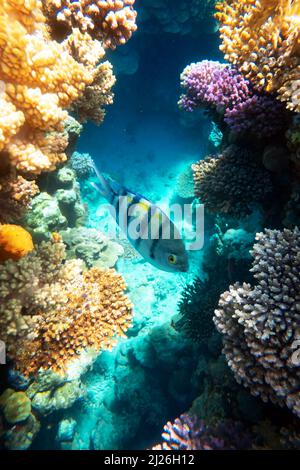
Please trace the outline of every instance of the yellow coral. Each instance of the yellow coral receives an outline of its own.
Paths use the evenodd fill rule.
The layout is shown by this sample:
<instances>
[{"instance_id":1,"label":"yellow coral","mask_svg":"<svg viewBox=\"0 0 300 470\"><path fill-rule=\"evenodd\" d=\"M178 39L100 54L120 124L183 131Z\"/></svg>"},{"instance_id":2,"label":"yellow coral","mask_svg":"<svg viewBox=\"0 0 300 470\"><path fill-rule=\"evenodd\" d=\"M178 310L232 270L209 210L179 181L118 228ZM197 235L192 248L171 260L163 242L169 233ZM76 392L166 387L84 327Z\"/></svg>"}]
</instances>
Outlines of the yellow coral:
<instances>
[{"instance_id":1,"label":"yellow coral","mask_svg":"<svg viewBox=\"0 0 300 470\"><path fill-rule=\"evenodd\" d=\"M78 63L62 45L50 40L41 8L42 4L39 0L3 0L0 5L0 151L9 155L11 165L24 173L37 174L45 170L53 170L56 164L67 159L63 152L55 152L51 146L53 141L47 139L47 132L63 132L62 121L67 117L67 113L64 109L80 96L87 84L91 84L93 80L93 73L82 64Z\"/></svg>"},{"instance_id":2,"label":"yellow coral","mask_svg":"<svg viewBox=\"0 0 300 470\"><path fill-rule=\"evenodd\" d=\"M29 252L33 250L34 247L31 235L23 228L21 226L10 224L0 225L0 263L9 259L17 260L24 256Z\"/></svg>"},{"instance_id":3,"label":"yellow coral","mask_svg":"<svg viewBox=\"0 0 300 470\"><path fill-rule=\"evenodd\" d=\"M221 49L225 54L225 58L238 66L239 70L249 78L256 88L271 92L277 92L280 100L287 103L289 109L300 111L300 31L299 27L300 9L300 0L227 0L217 4L218 13L216 17L222 25L220 29L222 41Z\"/></svg>"}]
</instances>

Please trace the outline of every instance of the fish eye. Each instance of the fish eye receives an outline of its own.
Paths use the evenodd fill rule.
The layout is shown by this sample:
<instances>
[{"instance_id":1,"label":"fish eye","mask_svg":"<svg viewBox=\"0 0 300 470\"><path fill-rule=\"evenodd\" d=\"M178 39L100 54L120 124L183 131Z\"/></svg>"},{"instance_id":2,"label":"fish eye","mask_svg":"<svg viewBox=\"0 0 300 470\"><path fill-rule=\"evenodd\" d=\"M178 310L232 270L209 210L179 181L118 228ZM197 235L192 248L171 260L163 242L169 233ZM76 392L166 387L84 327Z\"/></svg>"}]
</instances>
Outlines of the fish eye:
<instances>
[{"instance_id":1,"label":"fish eye","mask_svg":"<svg viewBox=\"0 0 300 470\"><path fill-rule=\"evenodd\" d=\"M177 260L177 259L176 255L172 254L168 256L168 260L170 264L176 264Z\"/></svg>"}]
</instances>

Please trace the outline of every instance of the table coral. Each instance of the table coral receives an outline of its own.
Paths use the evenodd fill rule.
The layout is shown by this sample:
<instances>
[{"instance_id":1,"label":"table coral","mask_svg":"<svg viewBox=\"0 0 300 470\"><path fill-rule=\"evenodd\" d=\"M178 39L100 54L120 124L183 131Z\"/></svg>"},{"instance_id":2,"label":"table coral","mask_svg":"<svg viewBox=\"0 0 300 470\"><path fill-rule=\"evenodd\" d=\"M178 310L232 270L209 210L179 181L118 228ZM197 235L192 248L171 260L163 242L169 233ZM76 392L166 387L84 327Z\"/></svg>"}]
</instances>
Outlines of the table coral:
<instances>
[{"instance_id":1,"label":"table coral","mask_svg":"<svg viewBox=\"0 0 300 470\"><path fill-rule=\"evenodd\" d=\"M256 160L254 155L238 147L230 146L225 149L219 156L213 157L210 156L191 166L194 173L195 192L208 211L214 213L225 213L237 217L241 217L249 213L251 204L256 203L263 203L272 193L273 189L271 179L267 170Z\"/></svg>"},{"instance_id":2,"label":"table coral","mask_svg":"<svg viewBox=\"0 0 300 470\"><path fill-rule=\"evenodd\" d=\"M254 258L252 270L256 283L253 287L249 284L235 284L226 292L221 295L218 307L215 312L214 320L219 332L223 334L224 352L228 363L233 371L238 382L249 388L252 394L261 397L263 401L271 401L282 406L286 406L300 417L300 399L299 395L300 373L299 369L300 321L300 293L299 289L300 255L300 235L299 228L292 230L266 230L256 236L257 243L253 247L252 254Z\"/></svg>"},{"instance_id":3,"label":"table coral","mask_svg":"<svg viewBox=\"0 0 300 470\"><path fill-rule=\"evenodd\" d=\"M79 28L81 32L86 32L90 34L93 39L100 40L105 48L114 48L119 45L127 42L137 28L136 23L136 18L137 14L133 7L135 0L79 0L75 1L71 0L47 0L43 2L44 4L44 10L54 33L64 37L73 28Z\"/></svg>"},{"instance_id":4,"label":"table coral","mask_svg":"<svg viewBox=\"0 0 300 470\"><path fill-rule=\"evenodd\" d=\"M20 259L24 256L34 248L32 238L29 232L20 226L11 224L0 224L0 263L9 259L16 260Z\"/></svg>"},{"instance_id":5,"label":"table coral","mask_svg":"<svg viewBox=\"0 0 300 470\"><path fill-rule=\"evenodd\" d=\"M282 0L275 2L271 0L227 0L217 4L218 13L216 15L217 20L222 24L220 29L222 41L221 49L225 54L225 59L237 65L240 71L259 89L263 89L268 92L277 92L280 100L286 103L288 108L296 111L300 111L300 97L299 82L300 74L299 51L299 22L300 6L298 1Z\"/></svg>"}]
</instances>

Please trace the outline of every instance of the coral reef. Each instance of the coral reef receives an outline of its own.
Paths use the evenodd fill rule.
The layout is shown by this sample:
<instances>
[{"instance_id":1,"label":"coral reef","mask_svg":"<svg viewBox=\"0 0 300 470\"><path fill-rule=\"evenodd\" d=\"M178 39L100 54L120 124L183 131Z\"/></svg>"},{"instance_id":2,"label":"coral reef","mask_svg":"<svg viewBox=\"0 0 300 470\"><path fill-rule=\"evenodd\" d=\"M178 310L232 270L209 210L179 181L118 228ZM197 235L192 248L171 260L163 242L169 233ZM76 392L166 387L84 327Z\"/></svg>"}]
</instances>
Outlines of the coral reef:
<instances>
[{"instance_id":1,"label":"coral reef","mask_svg":"<svg viewBox=\"0 0 300 470\"><path fill-rule=\"evenodd\" d=\"M195 192L208 211L214 213L223 213L237 217L242 217L251 212L250 208L253 203L263 203L272 193L273 188L271 179L268 172L261 164L256 161L255 155L239 147L231 146L225 149L218 157L208 157L191 166L194 173Z\"/></svg>"},{"instance_id":2,"label":"coral reef","mask_svg":"<svg viewBox=\"0 0 300 470\"><path fill-rule=\"evenodd\" d=\"M0 271L1 287L0 296L1 300L0 319L2 338L6 343L8 355L14 358L19 369L25 374L36 373L41 368L52 369L61 373L66 369L68 363L87 347L96 349L94 350L109 349L115 344L114 336L123 336L131 322L131 303L122 293L125 287L122 277L111 270L106 271L95 268L82 273L81 264L77 259L64 263L66 249L57 234L50 242L44 242L33 251L16 262L7 261L1 265Z\"/></svg>"},{"instance_id":3,"label":"coral reef","mask_svg":"<svg viewBox=\"0 0 300 470\"><path fill-rule=\"evenodd\" d=\"M200 107L211 113L213 117L220 125L224 124L219 120L224 116L224 121L235 134L245 136L251 135L257 139L262 139L270 137L286 130L288 123L288 114L283 105L279 103L271 96L254 92L249 81L232 66L215 61L205 61L193 63L186 67L181 75L181 85L185 90L178 103L180 108L190 112Z\"/></svg>"},{"instance_id":4,"label":"coral reef","mask_svg":"<svg viewBox=\"0 0 300 470\"><path fill-rule=\"evenodd\" d=\"M16 260L20 259L28 253L34 249L31 235L23 228L17 225L8 224L0 225L0 263L9 259Z\"/></svg>"},{"instance_id":5,"label":"coral reef","mask_svg":"<svg viewBox=\"0 0 300 470\"><path fill-rule=\"evenodd\" d=\"M254 260L252 270L256 283L252 288L250 284L233 284L228 291L221 295L219 306L216 310L214 320L219 332L223 334L224 348L224 354L238 381L250 389L251 393L260 397L265 401L269 400L281 406L285 405L300 417L299 388L299 347L300 341L299 318L299 231L296 227L293 231L286 229L282 231L266 229L264 233L257 234L256 241L252 253Z\"/></svg>"},{"instance_id":6,"label":"coral reef","mask_svg":"<svg viewBox=\"0 0 300 470\"><path fill-rule=\"evenodd\" d=\"M94 39L100 40L104 47L113 49L120 44L125 44L130 38L133 32L137 30L136 21L136 13L133 7L135 0L80 0L75 1L69 0L46 0L44 3L44 10L51 26L54 34L62 35L66 36L73 28L79 28L82 33L86 32Z\"/></svg>"},{"instance_id":7,"label":"coral reef","mask_svg":"<svg viewBox=\"0 0 300 470\"><path fill-rule=\"evenodd\" d=\"M118 260L119 256L123 256L124 250L122 246L108 238L98 230L91 228L81 227L83 228L70 229L60 232L63 240L67 247L67 258L70 259L75 258L83 260L87 268L95 267L108 268L114 267Z\"/></svg>"},{"instance_id":8,"label":"coral reef","mask_svg":"<svg viewBox=\"0 0 300 470\"><path fill-rule=\"evenodd\" d=\"M235 134L249 135L261 139L269 138L283 131L287 126L287 116L285 112L285 109L282 104L278 102L272 97L265 95L255 95L238 104L232 109L227 109L225 113L225 122Z\"/></svg>"},{"instance_id":9,"label":"coral reef","mask_svg":"<svg viewBox=\"0 0 300 470\"><path fill-rule=\"evenodd\" d=\"M47 175L44 186L46 190L34 197L31 204L31 210L26 213L23 221L27 229L36 241L46 240L50 238L52 232L56 232L69 227L79 227L84 221L87 213L86 206L82 203L80 195L80 186L76 179L74 171L66 165L50 175ZM44 185L41 181L40 186Z\"/></svg>"},{"instance_id":10,"label":"coral reef","mask_svg":"<svg viewBox=\"0 0 300 470\"><path fill-rule=\"evenodd\" d=\"M0 207L1 205L0 223L12 223L21 220L25 213L31 206L31 200L39 191L37 184L33 181L26 180L23 176L19 175L16 178L12 173L4 175L0 175Z\"/></svg>"},{"instance_id":11,"label":"coral reef","mask_svg":"<svg viewBox=\"0 0 300 470\"><path fill-rule=\"evenodd\" d=\"M256 1L246 0L227 0L217 4L218 12L215 17L221 24L220 30L222 42L221 50L225 53L225 59L238 66L239 70L259 89L263 89L269 92L277 92L280 100L286 103L288 108L296 111L300 111L299 78L300 69L299 64L299 28L298 19L300 10L299 3L288 0L283 0L279 2L274 2L270 0L260 0Z\"/></svg>"},{"instance_id":12,"label":"coral reef","mask_svg":"<svg viewBox=\"0 0 300 470\"><path fill-rule=\"evenodd\" d=\"M86 85L93 82L93 74L87 68L75 61L62 46L49 39L44 18L41 11L41 2L34 0L17 2L13 0L6 0L1 3L0 16L0 27L1 33L0 54L1 62L0 75L2 87L1 94L2 106L0 151L9 156L10 164L18 170L29 174L38 174L42 171L54 169L56 165L66 159L63 149L58 151L55 134L64 132L62 122L67 116L65 109L82 93Z\"/></svg>"},{"instance_id":13,"label":"coral reef","mask_svg":"<svg viewBox=\"0 0 300 470\"><path fill-rule=\"evenodd\" d=\"M226 109L231 109L251 96L252 94L249 88L249 81L244 78L241 74L229 65L214 61L209 61L205 60L201 62L191 64L185 68L180 77L181 85L186 91L180 98L179 103L179 107L187 111L192 111L198 107L204 107L222 112Z\"/></svg>"},{"instance_id":14,"label":"coral reef","mask_svg":"<svg viewBox=\"0 0 300 470\"><path fill-rule=\"evenodd\" d=\"M84 153L74 152L71 157L70 161L70 165L72 169L75 173L78 180L88 179L94 172L93 162L92 158L88 153Z\"/></svg>"},{"instance_id":15,"label":"coral reef","mask_svg":"<svg viewBox=\"0 0 300 470\"><path fill-rule=\"evenodd\" d=\"M31 400L24 392L16 391L12 389L6 389L0 397L0 437L4 442L5 448L11 450L25 450L29 448L40 429L40 423L32 412L31 404Z\"/></svg>"},{"instance_id":16,"label":"coral reef","mask_svg":"<svg viewBox=\"0 0 300 470\"><path fill-rule=\"evenodd\" d=\"M153 450L208 450L251 449L252 445L251 436L246 433L241 424L232 422L221 423L217 426L213 428L206 426L204 422L195 416L191 416L183 413L180 417L175 419L174 423L169 422L164 426L164 430L162 434L163 442L153 447Z\"/></svg>"}]
</instances>

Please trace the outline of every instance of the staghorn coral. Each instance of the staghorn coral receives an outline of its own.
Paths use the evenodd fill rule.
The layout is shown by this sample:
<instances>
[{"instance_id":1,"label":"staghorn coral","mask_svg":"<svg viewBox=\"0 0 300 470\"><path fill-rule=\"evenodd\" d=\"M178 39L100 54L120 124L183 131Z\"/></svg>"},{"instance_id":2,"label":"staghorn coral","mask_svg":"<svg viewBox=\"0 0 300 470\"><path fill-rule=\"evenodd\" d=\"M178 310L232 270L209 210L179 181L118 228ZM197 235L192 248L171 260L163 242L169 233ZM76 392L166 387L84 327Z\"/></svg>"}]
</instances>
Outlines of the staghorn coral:
<instances>
[{"instance_id":1,"label":"staghorn coral","mask_svg":"<svg viewBox=\"0 0 300 470\"><path fill-rule=\"evenodd\" d=\"M71 0L44 0L44 11L52 28L52 33L64 37L74 28L78 28L83 33L87 32L92 38L101 41L104 47L113 49L120 44L125 44L130 38L137 27L135 22L137 14L133 8L135 0L79 0L75 1Z\"/></svg>"},{"instance_id":2,"label":"staghorn coral","mask_svg":"<svg viewBox=\"0 0 300 470\"><path fill-rule=\"evenodd\" d=\"M251 203L262 203L272 194L272 183L268 172L255 160L255 156L240 148L233 146L229 146L218 157L208 157L191 166L194 173L195 192L208 211L214 213L225 213L237 217L242 217L250 212Z\"/></svg>"},{"instance_id":3,"label":"staghorn coral","mask_svg":"<svg viewBox=\"0 0 300 470\"><path fill-rule=\"evenodd\" d=\"M59 236L55 235L50 242L44 242L33 251L17 262L7 261L0 266L1 289L0 321L2 339L6 342L8 355L14 358L19 369L26 374L35 373L41 368L50 369L61 373L66 369L68 362L88 346L96 350L109 349L115 344L114 336L123 336L131 321L131 304L123 294L125 287L122 277L111 270L106 271L96 268L83 272L81 263L77 260L64 262L65 256L65 248Z\"/></svg>"},{"instance_id":4,"label":"staghorn coral","mask_svg":"<svg viewBox=\"0 0 300 470\"><path fill-rule=\"evenodd\" d=\"M34 248L31 235L23 228L21 226L10 224L0 224L0 263L10 259L17 260L24 256Z\"/></svg>"},{"instance_id":5,"label":"staghorn coral","mask_svg":"<svg viewBox=\"0 0 300 470\"><path fill-rule=\"evenodd\" d=\"M240 423L229 421L219 424L213 427L209 427L201 420L196 416L184 413L180 417L175 419L174 423L169 422L164 426L164 430L162 434L163 442L153 447L152 450L209 450L250 449L252 446L252 436L244 430Z\"/></svg>"},{"instance_id":6,"label":"staghorn coral","mask_svg":"<svg viewBox=\"0 0 300 470\"><path fill-rule=\"evenodd\" d=\"M71 259L74 258L78 258L83 260L87 268L95 267L110 268L114 267L118 260L119 256L124 255L124 250L122 246L108 238L98 230L92 228L78 227L80 228L70 229L60 232L63 240L67 247L67 258Z\"/></svg>"},{"instance_id":7,"label":"staghorn coral","mask_svg":"<svg viewBox=\"0 0 300 470\"><path fill-rule=\"evenodd\" d=\"M252 270L256 283L252 288L250 284L235 284L226 292L221 295L218 308L215 312L214 321L219 332L223 334L224 353L230 366L233 371L238 382L249 388L252 394L261 397L263 401L271 401L282 406L285 405L300 417L300 399L299 394L300 374L299 370L300 320L299 302L300 298L299 285L300 260L299 249L300 235L299 228L293 230L266 230L256 236L257 243L254 245L252 253L254 260Z\"/></svg>"},{"instance_id":8,"label":"staghorn coral","mask_svg":"<svg viewBox=\"0 0 300 470\"><path fill-rule=\"evenodd\" d=\"M225 54L225 59L236 65L239 69L254 85L258 89L277 93L280 100L286 103L288 108L296 111L300 111L300 97L299 82L300 74L299 51L299 20L300 6L298 1L284 0L277 1L267 0L227 0L217 4L218 13L216 15L217 20L222 24L220 29L222 41L221 49Z\"/></svg>"}]
</instances>

